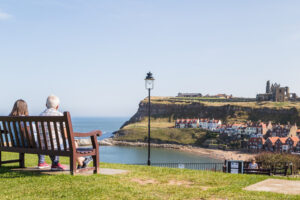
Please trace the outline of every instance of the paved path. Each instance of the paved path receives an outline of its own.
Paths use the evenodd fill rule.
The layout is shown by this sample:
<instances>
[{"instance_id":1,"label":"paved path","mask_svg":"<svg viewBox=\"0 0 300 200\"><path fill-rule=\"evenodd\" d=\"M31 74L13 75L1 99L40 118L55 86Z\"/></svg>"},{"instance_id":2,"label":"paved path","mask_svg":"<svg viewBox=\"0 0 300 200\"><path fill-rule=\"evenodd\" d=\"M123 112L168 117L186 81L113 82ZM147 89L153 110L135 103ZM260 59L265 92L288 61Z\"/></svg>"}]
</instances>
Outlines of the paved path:
<instances>
[{"instance_id":1,"label":"paved path","mask_svg":"<svg viewBox=\"0 0 300 200\"><path fill-rule=\"evenodd\" d=\"M50 168L46 169L39 169L35 167L30 167L32 168L22 168L12 169L13 171L36 172L42 174L54 175L63 174L70 174L69 168L68 166L66 171L51 171ZM105 175L115 175L128 173L130 171L118 169L102 168L100 168L100 174ZM91 169L90 171L86 171L81 173L78 173L78 175L93 175L93 171Z\"/></svg>"},{"instance_id":2,"label":"paved path","mask_svg":"<svg viewBox=\"0 0 300 200\"><path fill-rule=\"evenodd\" d=\"M252 185L251 185L243 189L250 191L259 191L272 192L286 194L292 194L297 195L295 194L300 194L300 181L296 181L277 179L268 179Z\"/></svg>"}]
</instances>

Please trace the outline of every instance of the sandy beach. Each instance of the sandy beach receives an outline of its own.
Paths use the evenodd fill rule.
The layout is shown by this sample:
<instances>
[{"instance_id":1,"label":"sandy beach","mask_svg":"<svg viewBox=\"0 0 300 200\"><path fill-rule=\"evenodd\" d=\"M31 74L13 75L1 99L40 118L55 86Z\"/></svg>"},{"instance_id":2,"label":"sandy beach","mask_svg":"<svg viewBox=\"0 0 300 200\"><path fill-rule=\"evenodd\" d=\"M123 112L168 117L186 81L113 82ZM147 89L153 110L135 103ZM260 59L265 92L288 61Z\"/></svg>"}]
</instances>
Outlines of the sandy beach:
<instances>
[{"instance_id":1,"label":"sandy beach","mask_svg":"<svg viewBox=\"0 0 300 200\"><path fill-rule=\"evenodd\" d=\"M151 144L151 147L162 148L178 149L179 151L183 151L197 154L217 159L222 160L248 160L254 157L257 154L252 154L240 151L232 151L234 150L228 151L216 149L210 149L198 147L196 147L188 145L168 144ZM100 145L105 145L110 146L114 145L123 146L141 146L139 147L147 146L147 143L139 142L133 142L121 141L113 140L112 138L108 138L101 141L100 140Z\"/></svg>"}]
</instances>

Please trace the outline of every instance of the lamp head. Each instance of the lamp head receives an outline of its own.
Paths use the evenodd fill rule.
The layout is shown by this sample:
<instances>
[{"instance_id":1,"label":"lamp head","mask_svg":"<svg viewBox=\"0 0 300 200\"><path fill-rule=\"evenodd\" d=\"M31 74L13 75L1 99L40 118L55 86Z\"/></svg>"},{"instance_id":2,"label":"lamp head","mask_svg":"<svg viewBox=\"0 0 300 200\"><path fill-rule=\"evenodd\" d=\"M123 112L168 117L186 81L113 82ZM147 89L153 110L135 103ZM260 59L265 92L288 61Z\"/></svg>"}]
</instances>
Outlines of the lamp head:
<instances>
[{"instance_id":1,"label":"lamp head","mask_svg":"<svg viewBox=\"0 0 300 200\"><path fill-rule=\"evenodd\" d=\"M145 88L148 89L153 89L154 87L154 82L155 78L154 80L153 75L151 72L148 72L146 77L145 80Z\"/></svg>"}]
</instances>

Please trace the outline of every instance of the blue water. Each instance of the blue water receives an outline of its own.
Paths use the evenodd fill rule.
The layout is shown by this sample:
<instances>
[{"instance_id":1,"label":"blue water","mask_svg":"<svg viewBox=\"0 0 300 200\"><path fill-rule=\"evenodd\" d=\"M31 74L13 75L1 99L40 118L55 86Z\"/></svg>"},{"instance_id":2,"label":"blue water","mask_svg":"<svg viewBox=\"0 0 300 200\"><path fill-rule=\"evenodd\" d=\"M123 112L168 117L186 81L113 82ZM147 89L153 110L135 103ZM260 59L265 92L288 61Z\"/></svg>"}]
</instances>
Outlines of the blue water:
<instances>
[{"instance_id":1,"label":"blue water","mask_svg":"<svg viewBox=\"0 0 300 200\"><path fill-rule=\"evenodd\" d=\"M100 146L100 162L117 163L131 164L138 163L146 163L147 159L147 147L138 147L116 146ZM128 120L128 118L72 118L72 122L74 131L79 132L88 132L94 130L102 130L103 134L100 139L111 137L113 132L119 129L124 122ZM214 159L207 157L187 152L185 152L173 149L151 148L151 161L154 163L158 163L164 162L169 163L174 162L178 162L182 163L187 162L219 162L219 160Z\"/></svg>"}]
</instances>

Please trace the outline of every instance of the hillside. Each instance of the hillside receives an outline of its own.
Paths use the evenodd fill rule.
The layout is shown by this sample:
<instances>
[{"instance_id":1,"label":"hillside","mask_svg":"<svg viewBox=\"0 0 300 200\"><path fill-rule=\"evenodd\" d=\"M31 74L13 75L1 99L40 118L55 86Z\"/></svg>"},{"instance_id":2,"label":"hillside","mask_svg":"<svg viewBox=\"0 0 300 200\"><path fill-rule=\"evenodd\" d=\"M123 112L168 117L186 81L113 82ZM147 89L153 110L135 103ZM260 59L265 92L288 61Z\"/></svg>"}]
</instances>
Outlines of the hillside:
<instances>
[{"instance_id":1,"label":"hillside","mask_svg":"<svg viewBox=\"0 0 300 200\"><path fill-rule=\"evenodd\" d=\"M151 118L152 126L151 136L153 142L162 143L173 143L197 145L209 138L207 136L205 131L198 129L173 129L174 121L179 118L210 118L221 119L223 122L228 123L252 121L258 121L260 120L266 122L270 121L285 124L289 122L300 124L300 102L256 102L251 99L230 99L192 98L160 97L153 97L151 101ZM122 126L120 130L116 132L115 137L116 140L136 141L146 141L147 137L147 126L148 104L147 99L145 99L140 102L138 110L134 116Z\"/></svg>"},{"instance_id":2,"label":"hillside","mask_svg":"<svg viewBox=\"0 0 300 200\"><path fill-rule=\"evenodd\" d=\"M252 101L246 102L222 99L192 98L164 97L153 97L151 101L152 106L151 109L151 116L156 119L172 122L178 118L213 118L220 119L225 122L245 121L249 120L256 121L270 121L282 123L286 123L288 122L295 123L295 122L300 124L300 102L258 102ZM140 102L139 107L137 112L125 125L132 123L143 121L147 118L148 103L146 98Z\"/></svg>"}]
</instances>

